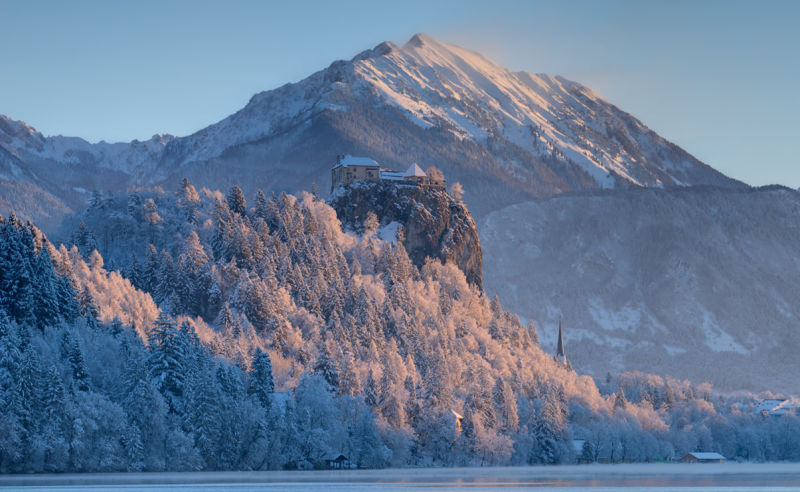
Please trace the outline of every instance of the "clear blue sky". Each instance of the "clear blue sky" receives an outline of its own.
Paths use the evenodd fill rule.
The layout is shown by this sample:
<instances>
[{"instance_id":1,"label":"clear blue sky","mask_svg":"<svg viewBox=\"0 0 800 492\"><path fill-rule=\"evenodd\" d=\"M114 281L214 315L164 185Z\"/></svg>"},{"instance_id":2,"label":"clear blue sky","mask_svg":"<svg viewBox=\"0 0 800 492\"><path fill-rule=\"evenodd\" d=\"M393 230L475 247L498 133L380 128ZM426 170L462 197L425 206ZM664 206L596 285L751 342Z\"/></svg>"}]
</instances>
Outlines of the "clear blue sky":
<instances>
[{"instance_id":1,"label":"clear blue sky","mask_svg":"<svg viewBox=\"0 0 800 492\"><path fill-rule=\"evenodd\" d=\"M300 79L338 59L348 58L387 39L402 44L417 31L485 54L512 70L558 74L582 82L705 162L734 177L756 185L776 183L800 187L800 161L796 148L800 138L800 2L671 1L489 1L481 0L274 2L234 1L60 1L0 0L0 113L26 121L47 135L58 134L83 137L91 141L145 139L156 133L189 134L240 109L254 93Z\"/></svg>"}]
</instances>

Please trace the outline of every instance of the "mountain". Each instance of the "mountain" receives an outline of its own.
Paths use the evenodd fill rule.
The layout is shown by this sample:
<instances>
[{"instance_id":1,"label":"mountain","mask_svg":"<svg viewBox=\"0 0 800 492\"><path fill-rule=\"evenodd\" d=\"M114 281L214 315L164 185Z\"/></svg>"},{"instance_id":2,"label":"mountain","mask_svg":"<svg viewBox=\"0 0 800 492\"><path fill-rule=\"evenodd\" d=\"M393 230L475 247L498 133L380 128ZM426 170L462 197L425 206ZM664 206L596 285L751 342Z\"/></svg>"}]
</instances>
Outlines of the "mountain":
<instances>
[{"instance_id":1,"label":"mountain","mask_svg":"<svg viewBox=\"0 0 800 492\"><path fill-rule=\"evenodd\" d=\"M481 224L486 290L499 296L510 310L536 322L545 344L554 347L558 318L563 316L568 356L576 369L602 377L609 371L640 370L711 382L718 388L798 392L795 355L800 349L798 326L800 309L800 192L782 187L742 190L695 187L673 190L646 189L566 195L515 205L489 214Z\"/></svg>"},{"instance_id":2,"label":"mountain","mask_svg":"<svg viewBox=\"0 0 800 492\"><path fill-rule=\"evenodd\" d=\"M223 120L184 138L160 134L145 142L91 144L81 138L44 136L23 122L0 117L0 178L34 185L74 210L85 202L87 190L122 190L132 185L161 185L172 188L185 176L200 186L224 187L246 182L244 192L308 190L312 181L327 190L330 166L337 154L369 155L388 167L406 168L409 162L440 167L450 181L460 181L465 187L464 201L478 217L507 205L572 190L642 186L664 187L703 184L735 187L742 185L707 166L582 85L559 77L510 71L476 53L418 34L402 47L386 42L347 61L339 61L299 82L257 94L242 109ZM25 202L16 206L35 219L38 213Z\"/></svg>"},{"instance_id":3,"label":"mountain","mask_svg":"<svg viewBox=\"0 0 800 492\"><path fill-rule=\"evenodd\" d=\"M184 176L199 186L226 189L239 182L250 198L259 187L266 192L329 188L330 168L337 154L369 155L388 168L405 169L412 162L440 167L450 183L458 181L464 185L464 202L475 217L484 248L486 293L508 296L514 310L546 326L554 321L553 311L561 310L584 338L606 339L606 332L586 311L599 304L598 313L617 313L626 294L639 312L653 314L661 324L649 343L666 345L688 322L680 312L693 319L708 312L725 333L727 303L723 297L694 298L680 293L647 294L650 283L635 283L641 264L658 264L666 253L680 264L700 265L712 258L717 269L696 268L695 281L711 286L717 275L738 275L734 280L744 285L763 283L762 269L788 275L797 265L786 255L780 264L757 254L735 256L736 249L716 255L672 242L645 251L638 248L646 238L621 219L636 211L649 210L651 220L681 221L693 218L698 225L716 224L722 236L737 237L742 226L733 221L717 224L712 200L720 199L734 217L752 221L758 217L750 200L773 195L748 192L746 186L719 173L648 129L644 124L580 84L558 77L512 72L478 54L418 34L402 47L386 42L347 61L339 61L301 81L255 95L243 109L190 136L157 135L145 142L91 144L77 137L46 137L25 123L0 117L0 214L14 207L21 217L57 222L61 213L82 210L92 190L119 191L142 185L176 189ZM610 242L618 235L614 268L605 271L623 285L618 288L582 276L574 266L597 254L591 243L571 243L573 237ZM549 248L549 230L536 230L536 216L558 226L563 241L562 256L539 262L526 255L538 244ZM766 215L760 223L781 248L795 247L781 221ZM742 352L710 351L723 375L732 367L742 367ZM791 296L792 282L765 291L766 301L776 306ZM593 238L581 226L592 216L608 227ZM640 196L673 198L657 201L632 201L637 188L664 188ZM744 322L734 320L736 343L747 349ZM773 380L743 374L742 384L772 386ZM674 355L658 366L668 372L681 372ZM698 236L694 246L727 248L727 243L706 243ZM667 317L667 300L673 301L674 317ZM682 203L683 216L668 208ZM698 202L681 202L684 196L698 196ZM786 310L800 317L796 302ZM703 187L682 195L683 187ZM568 343L577 333L567 330ZM599 216L597 210L605 210L610 217ZM599 342L601 351L613 346ZM742 261L753 267L741 271ZM590 304L577 307L579 298ZM707 347L702 339L694 348ZM635 367L649 360L644 355ZM619 360L608 369L622 367Z\"/></svg>"}]
</instances>

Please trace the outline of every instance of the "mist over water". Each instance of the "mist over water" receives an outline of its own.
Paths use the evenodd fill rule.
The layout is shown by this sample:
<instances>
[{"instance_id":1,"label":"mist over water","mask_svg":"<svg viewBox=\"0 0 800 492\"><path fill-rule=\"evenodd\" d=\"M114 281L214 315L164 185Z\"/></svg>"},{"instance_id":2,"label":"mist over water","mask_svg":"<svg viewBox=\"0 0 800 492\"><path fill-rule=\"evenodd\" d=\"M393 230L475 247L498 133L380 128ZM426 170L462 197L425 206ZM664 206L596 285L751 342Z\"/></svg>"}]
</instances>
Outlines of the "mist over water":
<instances>
[{"instance_id":1,"label":"mist over water","mask_svg":"<svg viewBox=\"0 0 800 492\"><path fill-rule=\"evenodd\" d=\"M144 473L110 474L71 474L24 476L0 476L0 490L24 486L26 491L80 490L90 487L109 491L184 490L191 488L193 492L232 490L238 491L267 490L311 491L326 490L434 491L456 489L487 491L515 489L534 489L538 491L573 491L589 489L595 491L636 490L655 491L680 490L725 492L764 491L800 491L800 464L748 464L728 463L708 465L688 464L641 464L467 468L404 469L343 471Z\"/></svg>"}]
</instances>

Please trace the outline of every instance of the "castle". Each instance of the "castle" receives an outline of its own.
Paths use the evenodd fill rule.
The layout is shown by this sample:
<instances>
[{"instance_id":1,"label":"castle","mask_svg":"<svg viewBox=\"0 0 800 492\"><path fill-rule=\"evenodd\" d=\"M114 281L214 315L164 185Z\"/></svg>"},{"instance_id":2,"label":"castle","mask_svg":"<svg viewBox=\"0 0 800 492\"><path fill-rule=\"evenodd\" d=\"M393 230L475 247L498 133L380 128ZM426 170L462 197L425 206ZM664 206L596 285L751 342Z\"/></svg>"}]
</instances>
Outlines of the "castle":
<instances>
[{"instance_id":1,"label":"castle","mask_svg":"<svg viewBox=\"0 0 800 492\"><path fill-rule=\"evenodd\" d=\"M405 172L383 168L373 159L366 157L356 157L349 155L337 157L336 163L331 170L331 190L341 186L346 186L354 182L365 181L388 182L416 186L430 186L445 187L445 181L441 173L430 176L415 163L410 165Z\"/></svg>"}]
</instances>

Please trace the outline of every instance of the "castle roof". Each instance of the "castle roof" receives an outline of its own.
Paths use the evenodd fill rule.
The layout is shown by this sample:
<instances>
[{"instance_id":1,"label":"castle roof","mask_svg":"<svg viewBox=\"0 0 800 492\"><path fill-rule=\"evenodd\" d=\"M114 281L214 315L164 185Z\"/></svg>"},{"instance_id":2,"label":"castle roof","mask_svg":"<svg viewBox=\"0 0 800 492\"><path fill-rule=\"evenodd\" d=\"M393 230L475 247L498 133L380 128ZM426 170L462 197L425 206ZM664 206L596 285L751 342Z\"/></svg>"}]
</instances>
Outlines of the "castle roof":
<instances>
[{"instance_id":1,"label":"castle roof","mask_svg":"<svg viewBox=\"0 0 800 492\"><path fill-rule=\"evenodd\" d=\"M427 177L426 173L415 163L407 169L404 175L406 177Z\"/></svg>"},{"instance_id":2,"label":"castle roof","mask_svg":"<svg viewBox=\"0 0 800 492\"><path fill-rule=\"evenodd\" d=\"M404 181L404 173L387 169L381 169L380 174L381 179L388 181Z\"/></svg>"},{"instance_id":3,"label":"castle roof","mask_svg":"<svg viewBox=\"0 0 800 492\"><path fill-rule=\"evenodd\" d=\"M366 157L358 157L348 154L339 160L333 168L341 167L356 166L375 167L379 167L379 164L374 160L370 158Z\"/></svg>"}]
</instances>

